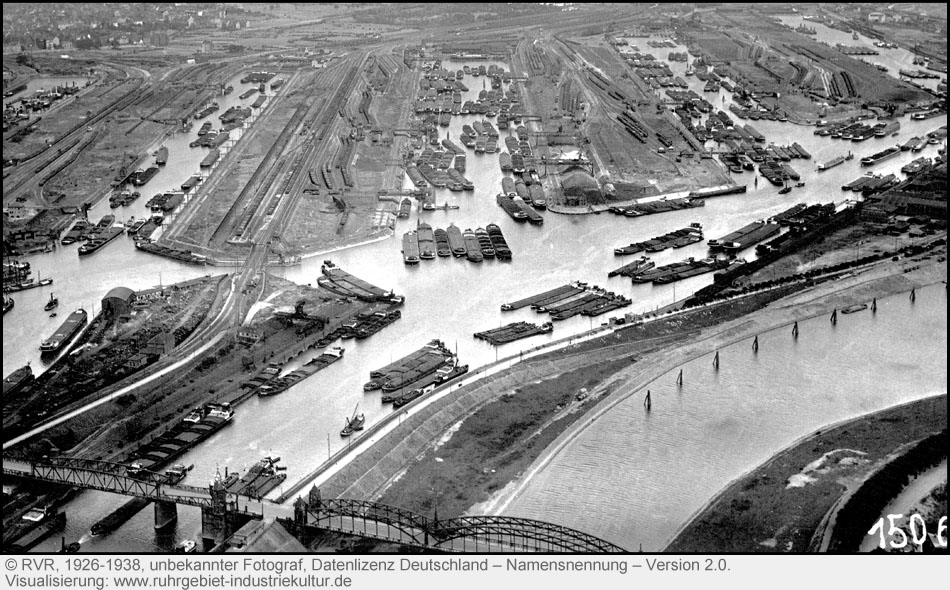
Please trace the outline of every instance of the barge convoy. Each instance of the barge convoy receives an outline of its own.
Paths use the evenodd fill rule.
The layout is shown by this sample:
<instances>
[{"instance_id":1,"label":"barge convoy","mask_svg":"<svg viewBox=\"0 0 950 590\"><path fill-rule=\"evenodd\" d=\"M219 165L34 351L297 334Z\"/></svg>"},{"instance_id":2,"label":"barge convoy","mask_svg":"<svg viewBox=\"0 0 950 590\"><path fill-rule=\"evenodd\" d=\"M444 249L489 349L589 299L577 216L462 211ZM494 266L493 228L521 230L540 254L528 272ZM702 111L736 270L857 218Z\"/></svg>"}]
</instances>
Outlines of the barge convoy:
<instances>
[{"instance_id":1,"label":"barge convoy","mask_svg":"<svg viewBox=\"0 0 950 590\"><path fill-rule=\"evenodd\" d=\"M659 252L668 248L677 248L699 242L703 240L702 228L699 223L693 223L689 226L642 242L633 243L627 246L614 249L614 254L619 256L628 255L633 255L643 252L648 252L652 253Z\"/></svg>"}]
</instances>

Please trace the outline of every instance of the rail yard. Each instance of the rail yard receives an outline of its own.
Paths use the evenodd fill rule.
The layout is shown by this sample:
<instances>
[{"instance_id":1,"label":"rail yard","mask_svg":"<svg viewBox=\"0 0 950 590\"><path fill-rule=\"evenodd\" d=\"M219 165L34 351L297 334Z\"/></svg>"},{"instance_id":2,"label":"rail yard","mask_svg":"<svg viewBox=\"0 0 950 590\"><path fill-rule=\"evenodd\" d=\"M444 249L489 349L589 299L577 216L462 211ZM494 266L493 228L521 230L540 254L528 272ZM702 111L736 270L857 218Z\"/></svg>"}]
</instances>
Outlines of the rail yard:
<instances>
[{"instance_id":1,"label":"rail yard","mask_svg":"<svg viewBox=\"0 0 950 590\"><path fill-rule=\"evenodd\" d=\"M902 26L870 27L866 10L835 5L797 9L776 7L488 5L478 15L459 5L342 5L172 6L159 21L131 6L121 20L145 18L150 33L123 29L96 42L15 38L4 55L4 459L91 461L114 476L208 490L286 508L313 486L334 497L383 502L428 515L509 514L546 520L543 481L572 474L555 456L611 408L652 383L628 368L650 375L711 353L742 338L784 326L826 312L859 318L872 298L919 292L946 279L946 53L908 44ZM149 499L140 496L94 510L84 494L26 476L4 501L4 548L54 550L52 531L87 526L92 551L122 551ZM826 424L811 415L789 430L776 429L760 448L777 450ZM358 541L344 533L294 533L309 549L344 550ZM200 550L226 550L233 530L212 533L203 519ZM604 539L633 552L631 534L606 526ZM868 413L898 402L899 394L888 392L859 407ZM192 538L159 538L135 550L167 550ZM583 521L552 504L551 518L583 531ZM828 406L826 420L853 418L854 406ZM879 67L862 59L874 50L901 67ZM669 400L645 391L645 413ZM665 530L646 542L659 551L673 534ZM32 17L14 10L5 20L26 27ZM44 512L35 522L19 522L31 508Z\"/></svg>"}]
</instances>

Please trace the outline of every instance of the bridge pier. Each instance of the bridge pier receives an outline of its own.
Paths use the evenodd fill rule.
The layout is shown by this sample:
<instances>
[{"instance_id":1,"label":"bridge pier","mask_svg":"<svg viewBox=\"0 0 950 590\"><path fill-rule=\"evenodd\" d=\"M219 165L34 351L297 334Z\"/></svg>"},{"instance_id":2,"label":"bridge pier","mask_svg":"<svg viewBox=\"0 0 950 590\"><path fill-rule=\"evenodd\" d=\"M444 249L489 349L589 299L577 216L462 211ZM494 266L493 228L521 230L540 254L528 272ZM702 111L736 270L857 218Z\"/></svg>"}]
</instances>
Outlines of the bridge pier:
<instances>
[{"instance_id":1,"label":"bridge pier","mask_svg":"<svg viewBox=\"0 0 950 590\"><path fill-rule=\"evenodd\" d=\"M204 550L208 550L226 541L234 531L233 524L233 517L227 499L227 493L222 482L219 477L212 484L210 488L211 500L211 508L202 508L202 527L201 536Z\"/></svg>"},{"instance_id":2,"label":"bridge pier","mask_svg":"<svg viewBox=\"0 0 950 590\"><path fill-rule=\"evenodd\" d=\"M177 504L173 502L153 501L154 509L154 527L156 530L164 528L177 521Z\"/></svg>"}]
</instances>

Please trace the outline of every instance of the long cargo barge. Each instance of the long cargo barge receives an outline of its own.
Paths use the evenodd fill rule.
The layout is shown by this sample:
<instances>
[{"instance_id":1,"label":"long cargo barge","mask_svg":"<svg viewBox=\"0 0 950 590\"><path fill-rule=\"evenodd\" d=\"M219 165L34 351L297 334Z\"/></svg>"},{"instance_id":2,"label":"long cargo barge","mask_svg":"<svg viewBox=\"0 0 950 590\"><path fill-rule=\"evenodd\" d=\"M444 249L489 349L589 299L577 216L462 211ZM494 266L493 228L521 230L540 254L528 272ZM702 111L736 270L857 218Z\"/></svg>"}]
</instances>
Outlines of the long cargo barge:
<instances>
[{"instance_id":1,"label":"long cargo barge","mask_svg":"<svg viewBox=\"0 0 950 590\"><path fill-rule=\"evenodd\" d=\"M173 461L230 423L235 412L229 403L210 403L196 408L185 418L159 437L135 450L127 468L127 474L133 477L138 477L148 473L155 473L165 465Z\"/></svg>"},{"instance_id":2,"label":"long cargo barge","mask_svg":"<svg viewBox=\"0 0 950 590\"><path fill-rule=\"evenodd\" d=\"M487 234L495 251L496 257L501 260L512 260L512 253L508 245L500 228L497 224L488 224L486 227Z\"/></svg>"},{"instance_id":3,"label":"long cargo barge","mask_svg":"<svg viewBox=\"0 0 950 590\"><path fill-rule=\"evenodd\" d=\"M849 160L853 159L853 154L849 153L848 155L844 156L838 156L829 161L818 166L818 171L824 171L839 165Z\"/></svg>"},{"instance_id":4,"label":"long cargo barge","mask_svg":"<svg viewBox=\"0 0 950 590\"><path fill-rule=\"evenodd\" d=\"M539 334L548 333L553 330L553 324L549 322L540 325L523 321L511 323L501 327L475 333L474 337L484 340L496 346Z\"/></svg>"},{"instance_id":5,"label":"long cargo barge","mask_svg":"<svg viewBox=\"0 0 950 590\"><path fill-rule=\"evenodd\" d=\"M150 180L158 173L159 169L157 166L151 166L143 171L137 171L132 177L131 183L136 186L141 186L145 184Z\"/></svg>"},{"instance_id":6,"label":"long cargo barge","mask_svg":"<svg viewBox=\"0 0 950 590\"><path fill-rule=\"evenodd\" d=\"M709 258L700 260L690 259L658 267L632 277L633 283L642 283L651 282L661 284L672 282L693 276L722 269L728 266L729 262Z\"/></svg>"},{"instance_id":7,"label":"long cargo barge","mask_svg":"<svg viewBox=\"0 0 950 590\"><path fill-rule=\"evenodd\" d=\"M505 212L514 220L520 222L528 221L528 216L522 208L515 204L511 197L506 194L499 193L496 197L497 204L502 207Z\"/></svg>"},{"instance_id":8,"label":"long cargo barge","mask_svg":"<svg viewBox=\"0 0 950 590\"><path fill-rule=\"evenodd\" d=\"M403 235L402 251L405 265L419 264L420 258L420 251L417 232L413 231L408 231Z\"/></svg>"},{"instance_id":9,"label":"long cargo barge","mask_svg":"<svg viewBox=\"0 0 950 590\"><path fill-rule=\"evenodd\" d=\"M286 478L286 474L282 472L282 468L277 465L279 458L265 457L253 465L244 475L239 477L237 473L230 473L225 476L223 484L226 491L230 494L241 495L254 498L261 498L282 483Z\"/></svg>"},{"instance_id":10,"label":"long cargo barge","mask_svg":"<svg viewBox=\"0 0 950 590\"><path fill-rule=\"evenodd\" d=\"M571 291L563 293L539 300L530 306L531 309L539 313L545 313L552 307L560 306L578 299L586 293L586 289L576 284Z\"/></svg>"},{"instance_id":11,"label":"long cargo barge","mask_svg":"<svg viewBox=\"0 0 950 590\"><path fill-rule=\"evenodd\" d=\"M33 382L35 379L32 369L30 365L26 365L14 371L9 375L3 379L3 387L2 391L4 399L8 399L26 386Z\"/></svg>"},{"instance_id":12,"label":"long cargo barge","mask_svg":"<svg viewBox=\"0 0 950 590\"><path fill-rule=\"evenodd\" d=\"M258 92L258 88L250 88L239 96L240 100L244 100L248 98Z\"/></svg>"},{"instance_id":13,"label":"long cargo barge","mask_svg":"<svg viewBox=\"0 0 950 590\"><path fill-rule=\"evenodd\" d=\"M709 240L708 244L710 248L737 251L745 248L773 236L779 232L782 227L776 223L768 223L764 221L755 221L745 226L718 239Z\"/></svg>"},{"instance_id":14,"label":"long cargo barge","mask_svg":"<svg viewBox=\"0 0 950 590\"><path fill-rule=\"evenodd\" d=\"M468 365L456 365L450 369L437 371L430 383L423 387L418 387L393 399L392 398L393 408L399 408L421 397L432 390L437 386L451 381L463 375L468 372Z\"/></svg>"},{"instance_id":15,"label":"long cargo barge","mask_svg":"<svg viewBox=\"0 0 950 590\"><path fill-rule=\"evenodd\" d=\"M529 223L537 225L543 224L543 218L534 208L530 206L520 197L515 196L512 200L516 206L520 207L525 214Z\"/></svg>"},{"instance_id":16,"label":"long cargo barge","mask_svg":"<svg viewBox=\"0 0 950 590\"><path fill-rule=\"evenodd\" d=\"M502 311L511 311L534 305L539 302L561 294L578 291L579 287L573 284L568 284L550 290L545 292L508 303L504 303L500 306Z\"/></svg>"},{"instance_id":17,"label":"long cargo barge","mask_svg":"<svg viewBox=\"0 0 950 590\"><path fill-rule=\"evenodd\" d=\"M91 536L100 536L113 531L119 527L147 506L152 500L139 497L135 497L123 504L119 508L93 524L90 530Z\"/></svg>"},{"instance_id":18,"label":"long cargo barge","mask_svg":"<svg viewBox=\"0 0 950 590\"><path fill-rule=\"evenodd\" d=\"M196 175L192 176L181 185L181 190L186 193L197 186L201 181L201 177Z\"/></svg>"},{"instance_id":19,"label":"long cargo barge","mask_svg":"<svg viewBox=\"0 0 950 590\"><path fill-rule=\"evenodd\" d=\"M654 238L642 242L632 243L627 246L614 249L614 254L620 256L637 254L641 252L648 252L655 253L669 248L680 247L701 241L703 237L701 226L699 223L693 223L688 227L682 228Z\"/></svg>"},{"instance_id":20,"label":"long cargo barge","mask_svg":"<svg viewBox=\"0 0 950 590\"><path fill-rule=\"evenodd\" d=\"M200 162L199 166L202 168L208 168L214 165L220 156L220 152L216 147L208 153L204 159Z\"/></svg>"},{"instance_id":21,"label":"long cargo barge","mask_svg":"<svg viewBox=\"0 0 950 590\"><path fill-rule=\"evenodd\" d=\"M426 222L420 222L417 227L417 235L420 259L429 260L436 258L436 253L433 229Z\"/></svg>"},{"instance_id":22,"label":"long cargo barge","mask_svg":"<svg viewBox=\"0 0 950 590\"><path fill-rule=\"evenodd\" d=\"M625 207L611 207L607 210L618 215L623 215L629 217L636 217L678 210L705 206L705 199L685 197L687 198L659 200L643 203L639 203Z\"/></svg>"},{"instance_id":23,"label":"long cargo barge","mask_svg":"<svg viewBox=\"0 0 950 590\"><path fill-rule=\"evenodd\" d=\"M149 238L143 237L135 242L135 247L140 250L167 257L187 263L199 265L204 265L209 263L209 259L203 255L193 253L189 251L170 248L146 241Z\"/></svg>"},{"instance_id":24,"label":"long cargo barge","mask_svg":"<svg viewBox=\"0 0 950 590\"><path fill-rule=\"evenodd\" d=\"M41 343L40 350L44 352L57 352L74 336L86 325L88 313L83 309L79 308L71 314L57 330L48 338Z\"/></svg>"},{"instance_id":25,"label":"long cargo barge","mask_svg":"<svg viewBox=\"0 0 950 590\"><path fill-rule=\"evenodd\" d=\"M402 302L402 297L395 296L393 292L388 292L359 278L354 276L338 267L327 259L321 267L322 276L317 279L318 284L325 289L340 295L352 297L369 302L375 302L379 301L393 303Z\"/></svg>"},{"instance_id":26,"label":"long cargo barge","mask_svg":"<svg viewBox=\"0 0 950 590\"><path fill-rule=\"evenodd\" d=\"M262 107L266 100L266 96L265 95L261 95L260 97L259 95L251 105L252 108L258 108Z\"/></svg>"},{"instance_id":27,"label":"long cargo barge","mask_svg":"<svg viewBox=\"0 0 950 590\"><path fill-rule=\"evenodd\" d=\"M466 250L466 258L471 262L479 263L483 261L484 257L479 243L474 231L469 228L462 232L462 235Z\"/></svg>"},{"instance_id":28,"label":"long cargo barge","mask_svg":"<svg viewBox=\"0 0 950 590\"><path fill-rule=\"evenodd\" d=\"M862 165L866 166L870 166L891 158L897 155L902 151L899 145L898 145L886 149L869 156L862 158L861 161Z\"/></svg>"},{"instance_id":29,"label":"long cargo barge","mask_svg":"<svg viewBox=\"0 0 950 590\"><path fill-rule=\"evenodd\" d=\"M112 241L124 232L123 228L117 227L108 227L91 240L79 247L78 252L79 255L90 255L95 253Z\"/></svg>"},{"instance_id":30,"label":"long cargo barge","mask_svg":"<svg viewBox=\"0 0 950 590\"><path fill-rule=\"evenodd\" d=\"M466 256L467 251L461 229L453 224L450 224L446 231L448 242L453 256L458 257Z\"/></svg>"},{"instance_id":31,"label":"long cargo barge","mask_svg":"<svg viewBox=\"0 0 950 590\"><path fill-rule=\"evenodd\" d=\"M407 370L417 364L424 358L430 355L450 356L451 354L441 340L434 339L419 349L401 358L386 365L381 368L370 371L370 377L374 380L385 378L392 373Z\"/></svg>"},{"instance_id":32,"label":"long cargo barge","mask_svg":"<svg viewBox=\"0 0 950 590\"><path fill-rule=\"evenodd\" d=\"M630 277L655 267L655 263L645 256L640 258L611 271L608 272L608 277L621 276L626 276Z\"/></svg>"}]
</instances>

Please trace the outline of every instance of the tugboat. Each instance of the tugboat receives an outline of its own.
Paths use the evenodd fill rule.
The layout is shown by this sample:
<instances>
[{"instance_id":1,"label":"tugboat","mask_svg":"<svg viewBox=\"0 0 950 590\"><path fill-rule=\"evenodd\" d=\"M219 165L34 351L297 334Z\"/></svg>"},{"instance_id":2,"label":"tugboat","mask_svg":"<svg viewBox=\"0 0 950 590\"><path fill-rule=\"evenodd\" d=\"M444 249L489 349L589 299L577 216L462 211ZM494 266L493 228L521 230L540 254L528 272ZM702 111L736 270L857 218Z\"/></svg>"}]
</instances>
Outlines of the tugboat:
<instances>
[{"instance_id":1,"label":"tugboat","mask_svg":"<svg viewBox=\"0 0 950 590\"><path fill-rule=\"evenodd\" d=\"M49 301L45 304L44 309L46 311L51 311L57 307L59 303L58 299L51 293Z\"/></svg>"},{"instance_id":2,"label":"tugboat","mask_svg":"<svg viewBox=\"0 0 950 590\"><path fill-rule=\"evenodd\" d=\"M342 437L347 437L352 435L356 431L362 430L364 428L365 420L364 414L357 414L358 403L354 410L354 415L350 418L345 418L346 422L345 427L341 430L340 435Z\"/></svg>"}]
</instances>

